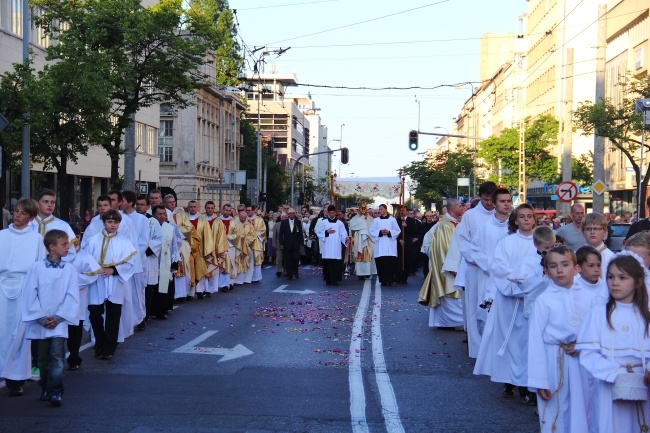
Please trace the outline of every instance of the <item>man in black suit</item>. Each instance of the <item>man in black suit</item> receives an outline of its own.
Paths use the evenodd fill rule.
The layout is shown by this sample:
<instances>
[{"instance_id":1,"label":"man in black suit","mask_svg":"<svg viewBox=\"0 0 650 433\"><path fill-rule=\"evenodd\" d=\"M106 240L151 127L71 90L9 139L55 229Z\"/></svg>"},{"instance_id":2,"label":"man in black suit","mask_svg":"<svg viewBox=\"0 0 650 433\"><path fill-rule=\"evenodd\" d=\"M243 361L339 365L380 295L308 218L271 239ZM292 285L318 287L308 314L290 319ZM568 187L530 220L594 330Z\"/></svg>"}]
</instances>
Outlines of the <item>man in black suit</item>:
<instances>
[{"instance_id":1,"label":"man in black suit","mask_svg":"<svg viewBox=\"0 0 650 433\"><path fill-rule=\"evenodd\" d=\"M408 210L405 205L400 208L400 216L396 218L398 225L402 231L399 237L397 248L398 250L398 258L399 264L396 270L395 280L399 283L406 284L408 278L414 271L414 267L416 258L418 234L418 224L414 218L408 216Z\"/></svg>"},{"instance_id":2,"label":"man in black suit","mask_svg":"<svg viewBox=\"0 0 650 433\"><path fill-rule=\"evenodd\" d=\"M282 221L280 226L279 243L283 246L284 262L284 269L289 281L294 277L297 279L299 278L298 269L300 254L300 247L304 245L304 235L302 227L302 222L296 216L296 212L292 207L288 211L288 218Z\"/></svg>"}]
</instances>

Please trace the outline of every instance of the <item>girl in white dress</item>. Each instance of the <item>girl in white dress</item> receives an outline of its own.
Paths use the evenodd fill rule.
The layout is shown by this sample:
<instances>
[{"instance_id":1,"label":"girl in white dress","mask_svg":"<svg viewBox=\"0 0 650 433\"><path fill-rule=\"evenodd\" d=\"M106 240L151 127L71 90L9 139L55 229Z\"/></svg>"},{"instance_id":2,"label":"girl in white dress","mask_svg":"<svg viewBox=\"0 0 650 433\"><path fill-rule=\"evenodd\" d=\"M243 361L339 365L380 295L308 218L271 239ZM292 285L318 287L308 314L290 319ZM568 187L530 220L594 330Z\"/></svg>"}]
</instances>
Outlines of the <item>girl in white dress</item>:
<instances>
[{"instance_id":1,"label":"girl in white dress","mask_svg":"<svg viewBox=\"0 0 650 433\"><path fill-rule=\"evenodd\" d=\"M650 407L647 390L644 401L613 400L612 391L616 380L619 375L631 372L644 374L643 380L646 387L650 382L650 373L648 369L648 360L650 356L650 337L648 329L650 322L644 270L641 264L632 256L619 255L610 262L607 271L607 283L610 295L607 304L594 307L586 317L578 337L576 349L580 354L580 363L595 379L591 424L598 433L626 433L647 432L650 419Z\"/></svg>"}]
</instances>

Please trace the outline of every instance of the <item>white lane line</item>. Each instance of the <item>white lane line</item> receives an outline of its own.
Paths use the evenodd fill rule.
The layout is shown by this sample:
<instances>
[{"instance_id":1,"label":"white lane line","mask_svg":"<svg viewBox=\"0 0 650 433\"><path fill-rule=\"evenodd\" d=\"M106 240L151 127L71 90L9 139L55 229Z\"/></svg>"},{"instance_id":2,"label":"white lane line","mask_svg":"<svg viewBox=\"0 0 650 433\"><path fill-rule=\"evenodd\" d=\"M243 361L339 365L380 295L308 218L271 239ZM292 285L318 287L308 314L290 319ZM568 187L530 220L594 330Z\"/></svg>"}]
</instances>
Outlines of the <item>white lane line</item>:
<instances>
[{"instance_id":1,"label":"white lane line","mask_svg":"<svg viewBox=\"0 0 650 433\"><path fill-rule=\"evenodd\" d=\"M360 302L355 317L352 329L350 347L349 370L350 406L352 429L354 433L369 433L369 428L366 420L365 409L366 405L361 364L361 347L363 340L363 325L365 316L367 311L371 293L371 280L365 280L364 286Z\"/></svg>"},{"instance_id":2,"label":"white lane line","mask_svg":"<svg viewBox=\"0 0 650 433\"><path fill-rule=\"evenodd\" d=\"M219 331L208 331L193 340L178 348L173 351L176 352L181 352L188 349L193 347L204 341L210 337L218 332Z\"/></svg>"},{"instance_id":3,"label":"white lane line","mask_svg":"<svg viewBox=\"0 0 650 433\"><path fill-rule=\"evenodd\" d=\"M376 380L381 401L382 408L382 412L385 422L386 429L388 433L403 433L404 431L399 414L399 410L393 388L387 371L385 359L383 351L383 345L381 327L381 285L376 283L375 290L375 295L372 316L372 338L373 358Z\"/></svg>"}]
</instances>

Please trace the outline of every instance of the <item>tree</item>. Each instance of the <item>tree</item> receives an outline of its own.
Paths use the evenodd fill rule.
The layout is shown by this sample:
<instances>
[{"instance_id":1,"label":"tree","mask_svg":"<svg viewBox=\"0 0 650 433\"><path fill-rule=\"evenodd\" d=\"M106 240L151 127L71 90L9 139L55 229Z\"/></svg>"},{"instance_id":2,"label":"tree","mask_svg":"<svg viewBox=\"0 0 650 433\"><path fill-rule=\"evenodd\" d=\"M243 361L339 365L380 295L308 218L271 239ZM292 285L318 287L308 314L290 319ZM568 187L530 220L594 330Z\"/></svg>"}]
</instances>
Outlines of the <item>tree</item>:
<instances>
[{"instance_id":1,"label":"tree","mask_svg":"<svg viewBox=\"0 0 650 433\"><path fill-rule=\"evenodd\" d=\"M635 98L650 98L650 77L644 77L638 78L627 76L618 83L622 97L619 103L615 98L607 97L595 103L588 101L579 103L574 113L574 120L582 135L588 136L593 134L608 139L612 147L619 150L623 153L634 170L637 184L641 189L641 196L646 197L649 177L650 163L646 159L642 167L637 154L643 144L641 138L643 126L643 115L635 113ZM644 207L640 206L639 218L646 216ZM646 152L649 144L645 143Z\"/></svg>"},{"instance_id":2,"label":"tree","mask_svg":"<svg viewBox=\"0 0 650 433\"><path fill-rule=\"evenodd\" d=\"M418 186L415 192L414 198L421 200L426 203L436 202L441 208L443 197L456 197L457 193L457 181L458 177L463 177L465 173L471 173L473 165L473 153L462 146L453 151L432 154L421 161L415 161L408 165L401 168L402 173L417 182Z\"/></svg>"},{"instance_id":3,"label":"tree","mask_svg":"<svg viewBox=\"0 0 650 433\"><path fill-rule=\"evenodd\" d=\"M525 160L526 174L528 178L536 178L548 183L553 183L557 176L558 159L550 154L550 150L557 145L557 137L559 125L558 121L551 115L543 115L533 119L525 118ZM519 157L519 128L505 128L498 137L493 136L481 142L478 151L478 157L483 160L484 164L490 173L487 179L499 183L503 184L507 189L517 190L519 179L518 175Z\"/></svg>"},{"instance_id":4,"label":"tree","mask_svg":"<svg viewBox=\"0 0 650 433\"><path fill-rule=\"evenodd\" d=\"M6 138L3 142L6 151L11 155L14 161L21 161L21 131L24 117L29 119L31 140L30 146L31 160L42 164L45 170L54 169L57 177L57 192L60 217L68 219L67 209L72 207L73 191L67 183L68 164L77 162L79 155L87 155L89 144L102 135L104 130L110 126L108 118L110 103L105 97L106 89L101 87L104 81L98 78L106 66L93 56L74 66L68 62L60 62L45 66L43 70L37 73L33 70L31 61L27 64L14 64L14 71L7 74L0 86L0 111L5 113L12 120L10 128L3 134ZM19 170L14 165L11 170Z\"/></svg>"},{"instance_id":5,"label":"tree","mask_svg":"<svg viewBox=\"0 0 650 433\"><path fill-rule=\"evenodd\" d=\"M226 84L234 83L243 61L231 51L237 47L235 43L225 44L234 35L234 26L228 27L230 13L225 0L207 0L190 2L189 9L185 9L183 0L162 0L149 7L142 7L140 0L74 0L63 2L56 0L34 0L33 4L42 8L45 12L35 19L49 37L60 42L51 44L47 50L47 60L78 65L78 58L87 56L92 53L102 58L107 67L102 78L109 87L107 97L112 104L110 116L112 123L98 143L106 150L111 159L111 178L114 183L119 179L119 156L123 154L122 137L127 128L133 124L135 113L143 108L164 102L182 109L190 105L195 91L218 82ZM207 54L216 52L215 73L210 75ZM225 53L236 57L225 59L218 57Z\"/></svg>"}]
</instances>

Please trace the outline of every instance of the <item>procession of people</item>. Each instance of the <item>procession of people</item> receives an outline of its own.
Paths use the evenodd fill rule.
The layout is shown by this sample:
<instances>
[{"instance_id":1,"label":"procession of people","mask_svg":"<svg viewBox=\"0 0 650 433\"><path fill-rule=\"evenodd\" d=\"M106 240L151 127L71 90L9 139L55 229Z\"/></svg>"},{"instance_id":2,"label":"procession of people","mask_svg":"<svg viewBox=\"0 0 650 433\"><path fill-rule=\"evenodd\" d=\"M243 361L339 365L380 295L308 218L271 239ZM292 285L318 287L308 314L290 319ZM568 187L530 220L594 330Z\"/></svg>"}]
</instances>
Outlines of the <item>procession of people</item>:
<instances>
[{"instance_id":1,"label":"procession of people","mask_svg":"<svg viewBox=\"0 0 650 433\"><path fill-rule=\"evenodd\" d=\"M381 286L395 291L422 273L423 281L416 302L429 309L428 327L466 332L467 356L475 359L474 374L483 375L500 384L503 398L514 398L517 390L524 404L536 407L541 431L587 432L646 431L650 414L647 386L650 382L650 365L644 360L650 351L650 303L647 289L650 278L650 233L640 230L628 239L624 251L616 255L606 247L608 217L593 212L586 215L581 204L573 204L570 223L555 228L537 221L533 207L524 203L513 209L511 192L487 181L478 188L478 197L468 203L448 198L440 216L393 205L394 217L382 203L375 210L362 201L352 214L346 214L329 202L317 216L306 207L298 211L285 204L267 216L255 206L224 204L219 210L213 201L204 202L202 214L197 200L189 200L186 210L176 205L176 196L154 190L147 196L114 189L96 198L96 214L83 230L55 217L56 193L48 188L37 191L33 199L23 198L16 203L12 224L0 232L4 255L0 255L0 373L11 397L23 395L23 385L38 369L41 398L55 406L62 405L64 364L69 372L79 370L83 361L79 351L84 327L91 331L95 359L112 360L119 344L137 331L143 331L151 320L167 320L174 304L209 298L214 294L261 282L264 262L275 267L277 279L300 280L301 264L318 265L326 286L339 286L346 276L375 280Z\"/></svg>"}]
</instances>

